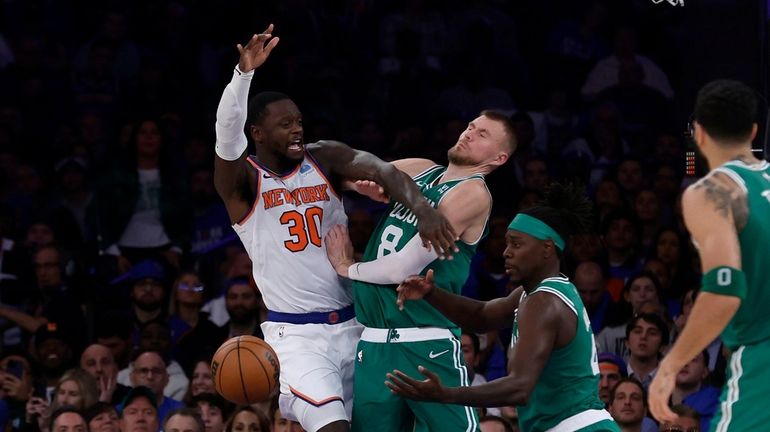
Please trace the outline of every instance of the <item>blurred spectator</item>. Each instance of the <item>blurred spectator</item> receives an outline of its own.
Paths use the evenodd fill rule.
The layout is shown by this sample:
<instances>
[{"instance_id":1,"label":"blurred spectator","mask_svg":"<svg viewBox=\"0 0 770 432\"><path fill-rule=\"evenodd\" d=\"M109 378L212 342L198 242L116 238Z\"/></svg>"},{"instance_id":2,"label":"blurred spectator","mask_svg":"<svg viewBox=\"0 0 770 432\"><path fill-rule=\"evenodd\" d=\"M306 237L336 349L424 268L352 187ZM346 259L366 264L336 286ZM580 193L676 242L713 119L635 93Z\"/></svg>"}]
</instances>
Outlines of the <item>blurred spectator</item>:
<instances>
[{"instance_id":1,"label":"blurred spectator","mask_svg":"<svg viewBox=\"0 0 770 432\"><path fill-rule=\"evenodd\" d=\"M21 355L10 354L0 360L0 397L6 406L8 411L9 423L13 428L18 429L25 420L26 404L35 387L35 379L30 361Z\"/></svg>"},{"instance_id":2,"label":"blurred spectator","mask_svg":"<svg viewBox=\"0 0 770 432\"><path fill-rule=\"evenodd\" d=\"M62 376L66 370L74 366L75 360L75 352L69 340L71 336L59 329L58 323L50 322L43 326L35 333L32 353L38 367L37 369L40 376L45 382L48 388L45 396L50 399L50 392Z\"/></svg>"},{"instance_id":3,"label":"blurred spectator","mask_svg":"<svg viewBox=\"0 0 770 432\"><path fill-rule=\"evenodd\" d=\"M109 348L112 354L118 369L124 368L128 365L131 348L131 332L132 324L127 320L117 320L104 317L96 321L95 331L96 341L98 344Z\"/></svg>"},{"instance_id":4,"label":"blurred spectator","mask_svg":"<svg viewBox=\"0 0 770 432\"><path fill-rule=\"evenodd\" d=\"M86 213L93 197L92 186L88 180L88 163L80 156L71 156L59 161L55 167L57 179L57 190L52 207L61 213L65 214L75 222L78 230L75 236L79 243L92 236L90 227L86 222Z\"/></svg>"},{"instance_id":5,"label":"blurred spectator","mask_svg":"<svg viewBox=\"0 0 770 432\"><path fill-rule=\"evenodd\" d=\"M603 265L607 270L608 280L608 290L615 301L619 300L621 291L627 279L641 270L641 262L638 252L639 228L636 220L632 213L624 210L615 210L606 215L601 222L601 230L602 238L605 248L605 253Z\"/></svg>"},{"instance_id":6,"label":"blurred spectator","mask_svg":"<svg viewBox=\"0 0 770 432\"><path fill-rule=\"evenodd\" d=\"M589 315L592 329L596 335L603 329L607 314L612 304L611 295L607 292L605 279L600 265L592 261L585 261L577 265L573 279L574 284Z\"/></svg>"},{"instance_id":7,"label":"blurred spectator","mask_svg":"<svg viewBox=\"0 0 770 432\"><path fill-rule=\"evenodd\" d=\"M621 196L621 190L619 184L614 180L608 177L602 180L596 187L594 199L599 220L603 220L610 213L619 209L624 205Z\"/></svg>"},{"instance_id":8,"label":"blurred spectator","mask_svg":"<svg viewBox=\"0 0 770 432\"><path fill-rule=\"evenodd\" d=\"M160 355L162 361L166 366L164 376L159 376L156 380L150 379L141 383L155 390L157 382L165 380L164 386L162 387L163 393L167 398L181 401L189 385L189 381L181 365L174 360L169 358L171 349L171 336L169 327L165 322L156 320L145 323L141 328L137 353L146 353L136 358L142 357L141 364L157 364L156 355ZM137 360L133 364L118 373L118 382L127 385L136 385L134 375ZM163 412L166 406L165 401L161 400L159 411ZM136 376L141 376L143 372L139 372ZM144 377L149 377L148 373L144 373ZM150 370L151 366L144 369ZM156 383L151 385L150 382Z\"/></svg>"},{"instance_id":9,"label":"blurred spectator","mask_svg":"<svg viewBox=\"0 0 770 432\"><path fill-rule=\"evenodd\" d=\"M134 263L150 258L163 260L175 267L179 267L182 252L188 248L192 229L185 177L178 174L171 156L170 143L165 141L158 120L142 120L134 130L128 154L116 160L118 164L102 177L97 192L94 217L98 217L98 237L102 250L121 259Z\"/></svg>"},{"instance_id":10,"label":"blurred spectator","mask_svg":"<svg viewBox=\"0 0 770 432\"><path fill-rule=\"evenodd\" d=\"M270 412L269 410L270 418L269 422L272 432L304 432L304 430L298 422L289 420L283 417L278 405L278 396L276 396L271 399ZM226 432L232 432L232 429L226 429ZM231 415L231 419L235 418ZM229 420L227 424L231 424Z\"/></svg>"},{"instance_id":11,"label":"blurred spectator","mask_svg":"<svg viewBox=\"0 0 770 432\"><path fill-rule=\"evenodd\" d=\"M646 390L654 377L664 350L669 342L669 330L665 323L657 314L641 314L634 317L626 327L627 346L630 354L628 360L628 376L638 380Z\"/></svg>"},{"instance_id":12,"label":"blurred spectator","mask_svg":"<svg viewBox=\"0 0 770 432\"><path fill-rule=\"evenodd\" d=\"M606 352L598 353L598 362L600 375L599 386L599 397L606 405L609 404L610 394L612 390L621 379L627 377L627 368L626 364L621 357L615 354Z\"/></svg>"},{"instance_id":13,"label":"blurred spectator","mask_svg":"<svg viewBox=\"0 0 770 432\"><path fill-rule=\"evenodd\" d=\"M194 406L192 403L192 399L202 394L216 394L210 363L210 357L206 357L206 358L193 361L194 367L190 375L190 384L186 393L182 401L189 406Z\"/></svg>"},{"instance_id":14,"label":"blurred spectator","mask_svg":"<svg viewBox=\"0 0 770 432\"><path fill-rule=\"evenodd\" d=\"M709 374L708 364L709 360L709 356L708 352L704 350L682 368L676 377L676 386L673 391L671 399L671 404L676 405L682 404L695 410L700 418L700 429L704 431L709 430L709 426L712 418L719 404L721 389L706 384L706 380Z\"/></svg>"},{"instance_id":15,"label":"blurred spectator","mask_svg":"<svg viewBox=\"0 0 770 432\"><path fill-rule=\"evenodd\" d=\"M157 402L154 401L162 401L157 405L156 419L165 418L168 412L169 412L184 405L177 400L164 396L164 390L169 381L169 377L165 360L159 352L148 351L144 352L139 352L132 364L132 368L130 374L130 382L135 389L143 387L152 392L154 406ZM133 390L126 397L130 400ZM123 411L125 411L126 401L123 404ZM126 430L121 426L121 431Z\"/></svg>"},{"instance_id":16,"label":"blurred spectator","mask_svg":"<svg viewBox=\"0 0 770 432\"><path fill-rule=\"evenodd\" d=\"M84 345L85 337L82 329L86 328L84 315L78 301L72 292L65 284L65 268L68 263L61 250L53 246L45 246L36 251L33 258L34 268L37 284L37 289L31 291L26 307L26 312L6 305L0 305L0 316L14 323L28 334L33 334L49 322L68 336L74 350L78 350Z\"/></svg>"},{"instance_id":17,"label":"blurred spectator","mask_svg":"<svg viewBox=\"0 0 770 432\"><path fill-rule=\"evenodd\" d=\"M99 391L99 401L109 403L115 405L119 404L128 392L129 387L118 382L118 367L111 350L105 346L98 344L92 344L85 349L81 355L80 360L80 367L91 375L96 381Z\"/></svg>"},{"instance_id":18,"label":"blurred spectator","mask_svg":"<svg viewBox=\"0 0 770 432\"><path fill-rule=\"evenodd\" d=\"M224 327L228 330L227 338L244 335L250 335L262 338L263 337L260 325L265 319L264 314L266 310L258 290L252 286L250 279L246 278L237 278L230 281L229 286L226 291L225 298L226 308L231 320Z\"/></svg>"},{"instance_id":19,"label":"blurred spectator","mask_svg":"<svg viewBox=\"0 0 770 432\"><path fill-rule=\"evenodd\" d=\"M225 248L226 257L223 262L215 270L216 286L220 287L218 294L200 309L209 314L209 319L217 325L221 327L228 323L230 318L225 305L225 295L232 281L238 278L251 278L252 272L252 263L245 250L240 245Z\"/></svg>"},{"instance_id":20,"label":"blurred spectator","mask_svg":"<svg viewBox=\"0 0 770 432\"><path fill-rule=\"evenodd\" d=\"M118 415L114 405L107 402L98 402L83 412L88 425L88 432L120 432Z\"/></svg>"},{"instance_id":21,"label":"blurred spectator","mask_svg":"<svg viewBox=\"0 0 770 432\"><path fill-rule=\"evenodd\" d=\"M461 347L471 386L481 385L487 382L486 378L481 374L476 371L479 365L480 343L478 335L474 333L463 331L461 337ZM486 411L488 415L499 415L500 411L499 408L487 408Z\"/></svg>"},{"instance_id":22,"label":"blurred spectator","mask_svg":"<svg viewBox=\"0 0 770 432\"><path fill-rule=\"evenodd\" d=\"M590 232L573 235L568 241L567 254L568 262L571 268L584 262L591 261L598 261L602 251L601 239L596 233Z\"/></svg>"},{"instance_id":23,"label":"blurred spectator","mask_svg":"<svg viewBox=\"0 0 770 432\"><path fill-rule=\"evenodd\" d=\"M643 169L640 160L634 158L626 157L618 164L617 171L617 182L621 189L621 195L627 198L626 204L629 206L636 195L644 185Z\"/></svg>"},{"instance_id":24,"label":"blurred spectator","mask_svg":"<svg viewBox=\"0 0 770 432\"><path fill-rule=\"evenodd\" d=\"M204 432L205 426L200 414L194 409L186 407L181 407L170 412L163 423L163 431L168 432Z\"/></svg>"},{"instance_id":25,"label":"blurred spectator","mask_svg":"<svg viewBox=\"0 0 770 432\"><path fill-rule=\"evenodd\" d=\"M633 198L632 208L641 225L641 230L640 247L648 253L653 247L655 242L655 237L661 226L661 212L658 198L656 193L650 189L640 189Z\"/></svg>"},{"instance_id":26,"label":"blurred spectator","mask_svg":"<svg viewBox=\"0 0 770 432\"><path fill-rule=\"evenodd\" d=\"M132 334L132 340L134 344L138 344L138 333L141 326L151 321L164 319L167 310L164 306L167 298L166 273L163 267L159 262L152 260L145 260L137 263L129 272L112 281L113 285L126 281L130 284L129 293L131 304L131 311L133 325Z\"/></svg>"},{"instance_id":27,"label":"blurred spectator","mask_svg":"<svg viewBox=\"0 0 770 432\"><path fill-rule=\"evenodd\" d=\"M46 395L33 395L28 401L26 407L26 417L23 429L29 431L47 431L56 432L48 428L56 421L56 414L63 409L71 408L80 412L96 403L98 399L98 392L94 378L84 371L79 369L71 369L64 374L56 385L52 393L52 399L50 403Z\"/></svg>"},{"instance_id":28,"label":"blurred spectator","mask_svg":"<svg viewBox=\"0 0 770 432\"><path fill-rule=\"evenodd\" d=\"M82 410L76 408L71 406L65 406L55 410L51 416L50 423L46 429L47 430L58 432L88 432L88 426L86 421L82 414Z\"/></svg>"},{"instance_id":29,"label":"blurred spectator","mask_svg":"<svg viewBox=\"0 0 770 432\"><path fill-rule=\"evenodd\" d=\"M262 432L266 432L271 430L269 418L261 411L256 409L251 406L240 406L235 409L233 413L229 418L225 426L225 432L249 431ZM290 431L294 432L295 430L304 431L301 427L297 430L292 424ZM273 432L281 430L280 428L276 427L274 422Z\"/></svg>"},{"instance_id":30,"label":"blurred spectator","mask_svg":"<svg viewBox=\"0 0 770 432\"><path fill-rule=\"evenodd\" d=\"M540 158L531 158L524 164L523 171L523 187L527 190L543 193L546 187L551 180L546 161Z\"/></svg>"},{"instance_id":31,"label":"blurred spectator","mask_svg":"<svg viewBox=\"0 0 770 432\"><path fill-rule=\"evenodd\" d=\"M611 415L620 428L622 432L653 432L657 430L656 424L647 417L647 392L635 378L621 378L611 391L608 406L608 410Z\"/></svg>"},{"instance_id":32,"label":"blurred spectator","mask_svg":"<svg viewBox=\"0 0 770 432\"><path fill-rule=\"evenodd\" d=\"M205 432L223 432L225 427L225 420L229 418L230 406L229 402L225 401L221 396L213 393L200 393L189 401L188 405L198 411L205 425Z\"/></svg>"},{"instance_id":33,"label":"blurred spectator","mask_svg":"<svg viewBox=\"0 0 770 432\"><path fill-rule=\"evenodd\" d=\"M674 93L666 75L651 59L637 53L637 34L635 30L629 27L620 27L616 33L614 41L614 54L598 62L590 72L581 90L582 95L588 99L594 99L601 91L618 84L621 66L625 62L630 62L640 65L644 85L658 92L667 99L671 99Z\"/></svg>"},{"instance_id":34,"label":"blurred spectator","mask_svg":"<svg viewBox=\"0 0 770 432\"><path fill-rule=\"evenodd\" d=\"M687 290L682 297L681 315L677 316L674 322L675 326L672 332L672 344L683 330L691 312L692 307L699 292L699 287ZM722 355L722 347L721 338L717 337L714 341L712 341L706 349L708 362L708 369L713 372L719 372L720 370L717 363ZM715 381L715 385L722 384Z\"/></svg>"},{"instance_id":35,"label":"blurred spectator","mask_svg":"<svg viewBox=\"0 0 770 432\"><path fill-rule=\"evenodd\" d=\"M120 416L119 427L120 432L153 432L158 431L160 422L158 406L156 400L156 392L145 386L137 386L130 391L122 403L119 409Z\"/></svg>"},{"instance_id":36,"label":"blurred spectator","mask_svg":"<svg viewBox=\"0 0 770 432\"><path fill-rule=\"evenodd\" d=\"M171 330L171 344L173 348L173 357L186 370L192 367L191 363L197 358L206 355L211 356L225 339L225 332L210 321L208 313L199 311L204 303L204 296L206 288L196 274L190 271L184 271L178 276L172 287L168 313Z\"/></svg>"},{"instance_id":37,"label":"blurred spectator","mask_svg":"<svg viewBox=\"0 0 770 432\"><path fill-rule=\"evenodd\" d=\"M676 304L675 300L680 298L687 289L698 284L699 280L691 271L690 242L675 229L672 227L665 227L658 232L655 238L655 257L659 260L667 267L670 279L670 289L664 293L666 297L672 304ZM678 314L678 307L671 313Z\"/></svg>"},{"instance_id":38,"label":"blurred spectator","mask_svg":"<svg viewBox=\"0 0 770 432\"><path fill-rule=\"evenodd\" d=\"M652 298L645 300L637 300L638 297L645 296L649 296L648 290L645 286L652 283L649 278L640 275L629 280L624 291L624 297L629 297L629 301L624 300L614 305L612 315L608 319L607 326L597 335L596 340L599 351L609 352L620 356L625 359L629 358L629 353L627 343L626 326L633 317L651 310L662 310L662 306L657 298L657 294ZM632 285L636 285L635 290L635 294L626 296L626 293L630 293ZM638 309L633 309L635 304Z\"/></svg>"}]
</instances>

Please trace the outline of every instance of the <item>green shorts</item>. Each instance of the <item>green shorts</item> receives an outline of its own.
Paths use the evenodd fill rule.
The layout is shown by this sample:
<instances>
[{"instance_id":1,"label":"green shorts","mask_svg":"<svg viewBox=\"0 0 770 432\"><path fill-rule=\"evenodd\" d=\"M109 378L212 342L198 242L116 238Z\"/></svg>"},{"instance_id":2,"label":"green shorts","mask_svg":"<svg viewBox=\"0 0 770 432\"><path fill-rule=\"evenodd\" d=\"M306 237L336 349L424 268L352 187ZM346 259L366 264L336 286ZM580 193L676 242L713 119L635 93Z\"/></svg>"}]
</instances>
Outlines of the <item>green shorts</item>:
<instances>
[{"instance_id":1,"label":"green shorts","mask_svg":"<svg viewBox=\"0 0 770 432\"><path fill-rule=\"evenodd\" d=\"M417 371L417 366L422 365L438 375L443 385L450 387L469 385L468 373L465 367L460 341L447 329L432 328L380 329L366 328L358 345L355 372L352 432L392 432L405 431L466 432L479 431L476 409L459 405L414 401L395 395L384 384L387 374L397 369L412 377L420 380L426 378Z\"/></svg>"},{"instance_id":2,"label":"green shorts","mask_svg":"<svg viewBox=\"0 0 770 432\"><path fill-rule=\"evenodd\" d=\"M770 390L770 368L767 363L770 358L770 339L751 345L740 346L733 352L728 362L726 383L722 390L719 406L717 412L711 421L710 430L719 432L748 431L766 430L770 424L770 412L767 401Z\"/></svg>"}]
</instances>

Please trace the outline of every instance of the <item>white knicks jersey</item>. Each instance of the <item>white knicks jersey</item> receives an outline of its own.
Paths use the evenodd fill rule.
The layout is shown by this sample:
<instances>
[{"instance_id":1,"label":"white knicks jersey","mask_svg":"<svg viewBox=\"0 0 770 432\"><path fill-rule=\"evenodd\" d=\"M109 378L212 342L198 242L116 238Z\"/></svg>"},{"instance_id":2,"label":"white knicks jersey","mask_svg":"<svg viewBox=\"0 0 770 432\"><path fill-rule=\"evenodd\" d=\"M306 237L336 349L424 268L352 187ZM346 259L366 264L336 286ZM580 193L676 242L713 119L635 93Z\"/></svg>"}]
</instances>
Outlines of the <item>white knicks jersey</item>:
<instances>
[{"instance_id":1,"label":"white knicks jersey","mask_svg":"<svg viewBox=\"0 0 770 432\"><path fill-rule=\"evenodd\" d=\"M253 275L268 310L288 313L326 312L343 308L352 303L350 284L343 281L334 270L328 260L322 239L335 224L347 224L347 218L341 200L311 155L306 152L303 160L291 173L281 176L268 170L249 157L248 162L257 172L257 188L256 198L251 210L241 221L233 226L252 261Z\"/></svg>"}]
</instances>

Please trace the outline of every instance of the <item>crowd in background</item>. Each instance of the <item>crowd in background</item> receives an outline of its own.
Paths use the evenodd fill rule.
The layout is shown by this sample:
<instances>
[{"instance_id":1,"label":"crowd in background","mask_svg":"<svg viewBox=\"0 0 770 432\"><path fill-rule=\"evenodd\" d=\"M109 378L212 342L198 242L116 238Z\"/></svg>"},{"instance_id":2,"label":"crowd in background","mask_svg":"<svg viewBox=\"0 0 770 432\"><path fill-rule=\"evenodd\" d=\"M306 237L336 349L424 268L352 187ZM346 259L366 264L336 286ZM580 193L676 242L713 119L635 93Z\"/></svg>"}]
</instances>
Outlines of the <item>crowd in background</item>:
<instances>
[{"instance_id":1,"label":"crowd in background","mask_svg":"<svg viewBox=\"0 0 770 432\"><path fill-rule=\"evenodd\" d=\"M424 156L441 162L466 125L483 109L499 109L511 116L519 146L509 163L487 178L494 201L489 233L478 250L463 294L485 300L506 295L513 287L503 269L504 231L515 212L536 204L550 181L581 181L595 204L595 230L568 240L564 272L574 281L589 312L601 359L600 393L621 427L657 427L646 415L644 394L667 347L682 330L699 286L700 266L681 219L684 159L683 124L689 102L676 99L684 77L676 53L682 12L675 8L651 8L649 1L549 1L452 0L218 1L90 1L5 1L0 7L0 423L13 430L48 430L52 412L65 405L75 405L89 423L104 417L125 432L123 404L138 399L130 387L147 386L160 426L165 414L186 404L203 414L207 432L222 432L232 408L212 393L207 359L226 338L247 333L259 336L266 311L251 276L251 263L231 228L228 216L213 187L214 113L237 60L235 45L274 22L281 44L254 77L251 91L280 90L294 99L304 114L305 142L334 138L387 159ZM717 340L679 376L673 403L694 407L705 427L716 405L725 357ZM476 383L504 376L509 332L463 335L465 356ZM361 254L383 206L352 195L346 198L352 241ZM253 412L264 432L281 417L267 405ZM503 407L486 412L506 428L516 420L515 408ZM218 424L208 412L218 411Z\"/></svg>"}]
</instances>

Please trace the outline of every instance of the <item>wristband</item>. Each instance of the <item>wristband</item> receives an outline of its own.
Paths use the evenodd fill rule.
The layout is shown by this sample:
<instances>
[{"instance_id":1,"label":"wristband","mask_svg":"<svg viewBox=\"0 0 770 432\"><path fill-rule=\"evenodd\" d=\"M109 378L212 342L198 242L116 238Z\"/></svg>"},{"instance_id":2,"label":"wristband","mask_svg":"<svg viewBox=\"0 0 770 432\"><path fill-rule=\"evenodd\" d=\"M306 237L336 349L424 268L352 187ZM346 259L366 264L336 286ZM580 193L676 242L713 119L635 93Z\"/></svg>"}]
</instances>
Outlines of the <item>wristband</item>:
<instances>
[{"instance_id":1,"label":"wristband","mask_svg":"<svg viewBox=\"0 0 770 432\"><path fill-rule=\"evenodd\" d=\"M745 299L747 291L747 286L745 273L738 269L726 266L719 266L712 269L702 276L702 291L716 294L732 296L740 298L741 300Z\"/></svg>"}]
</instances>

